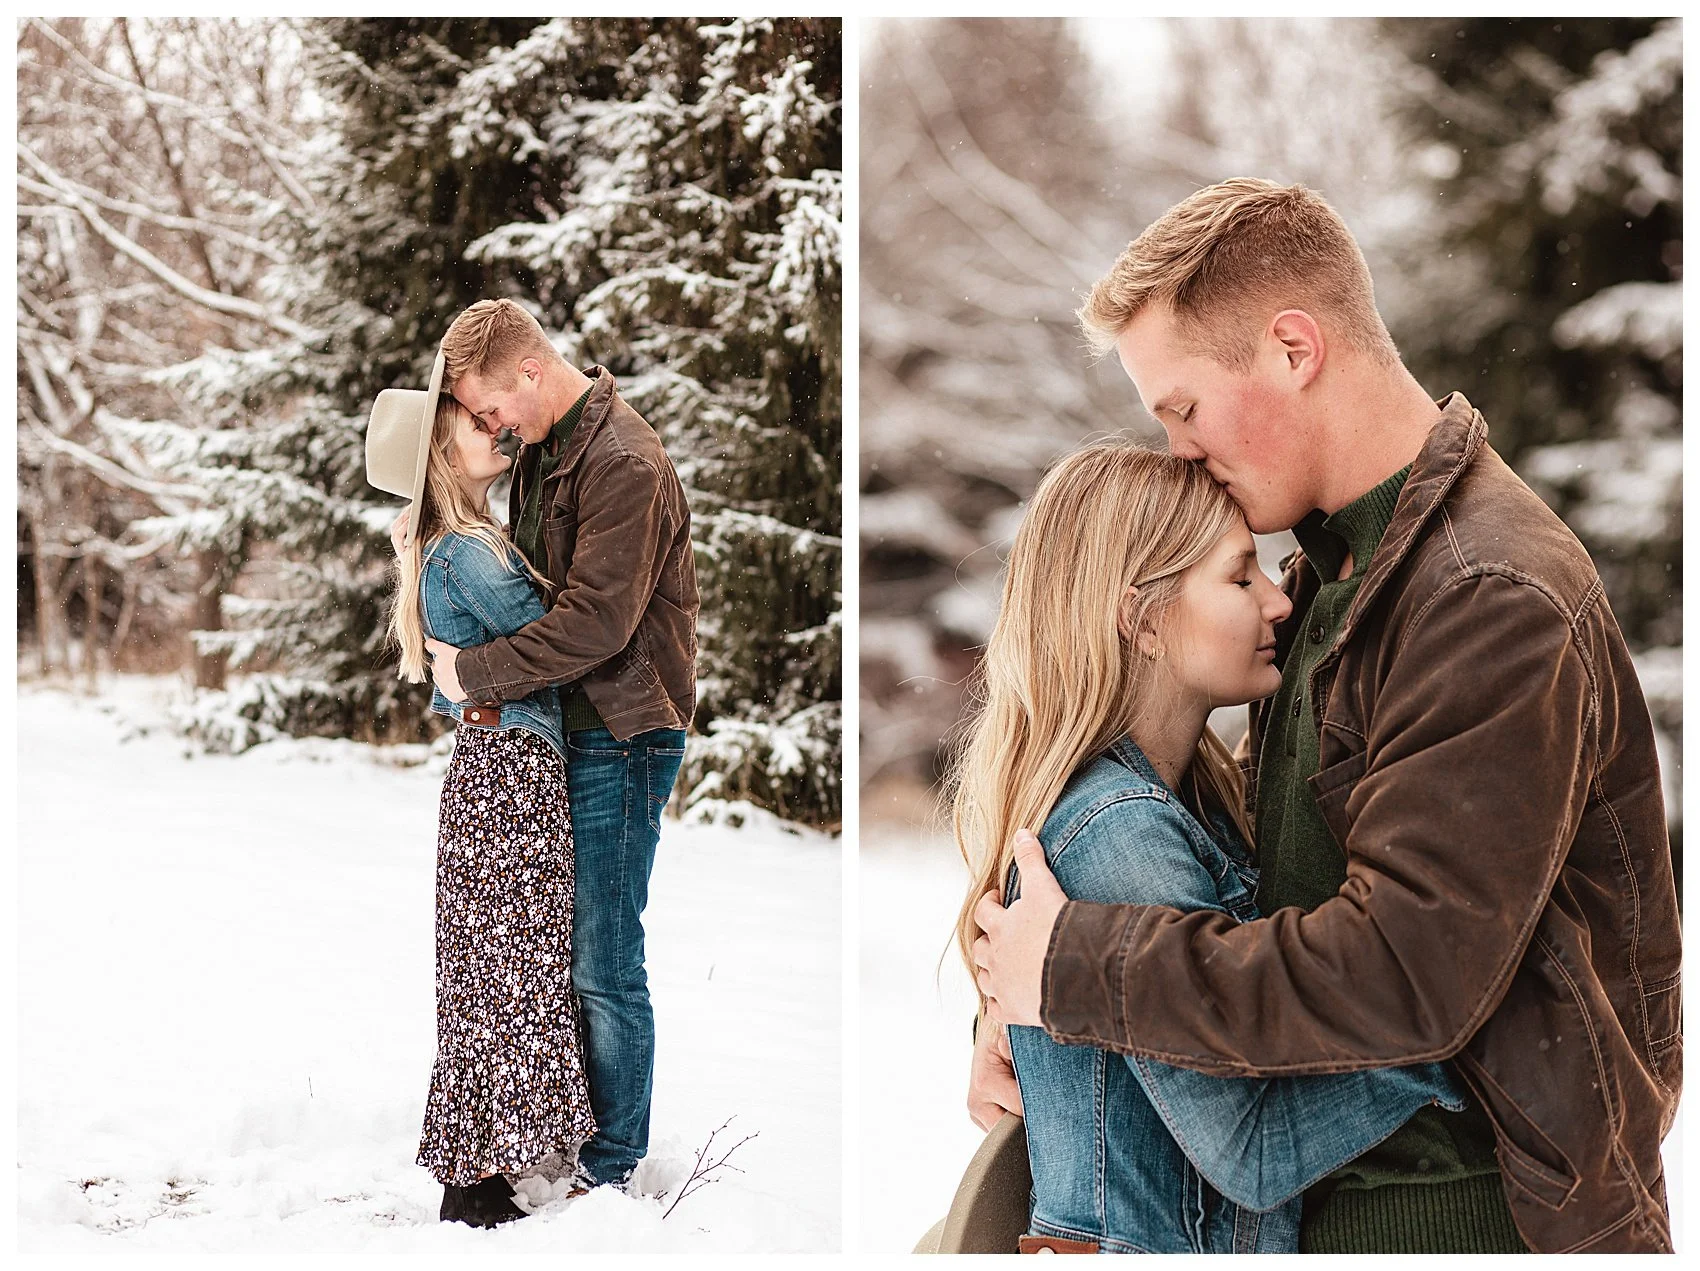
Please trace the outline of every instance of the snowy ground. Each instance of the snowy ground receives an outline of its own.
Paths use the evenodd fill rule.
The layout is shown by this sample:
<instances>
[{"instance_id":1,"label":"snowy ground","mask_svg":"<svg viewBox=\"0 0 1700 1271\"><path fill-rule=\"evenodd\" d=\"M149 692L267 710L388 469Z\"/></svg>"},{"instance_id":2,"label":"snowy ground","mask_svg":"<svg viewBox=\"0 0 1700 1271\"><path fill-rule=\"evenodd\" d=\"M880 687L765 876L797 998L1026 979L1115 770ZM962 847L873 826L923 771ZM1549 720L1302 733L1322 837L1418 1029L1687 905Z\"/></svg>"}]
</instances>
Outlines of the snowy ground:
<instances>
[{"instance_id":1,"label":"snowy ground","mask_svg":"<svg viewBox=\"0 0 1700 1271\"><path fill-rule=\"evenodd\" d=\"M238 757L189 758L164 730L128 738L126 720L156 718L163 681L123 680L100 700L26 689L19 694L19 904L18 1133L19 1249L28 1252L160 1251L599 1252L825 1251L840 1247L840 849L834 840L769 831L665 827L647 924L659 1039L651 1155L637 1179L650 1192L677 1188L709 1133L733 1116L727 1135L759 1134L731 1158L739 1166L662 1218L662 1204L609 1192L548 1202L530 1219L489 1233L435 1221L440 1189L413 1161L433 1047L433 881L437 772L386 765L375 750L343 742L265 746Z\"/></svg>"},{"instance_id":2,"label":"snowy ground","mask_svg":"<svg viewBox=\"0 0 1700 1271\"><path fill-rule=\"evenodd\" d=\"M861 1105L871 1129L862 1142L860 1247L867 1252L905 1252L946 1212L962 1172L982 1136L968 1119L965 1101L974 1008L973 989L952 945L941 967L939 957L950 938L967 876L950 843L921 835L884 835L865 832L859 859L860 889ZM1686 1249L1682 1165L1683 1115L1680 1111L1664 1150L1676 1250Z\"/></svg>"},{"instance_id":3,"label":"snowy ground","mask_svg":"<svg viewBox=\"0 0 1700 1271\"><path fill-rule=\"evenodd\" d=\"M861 1164L860 1249L867 1253L907 1252L947 1210L963 1170L982 1137L966 1112L966 1085L972 1045L973 989L954 947L953 930L967 875L952 848L924 839L907 841L864 832L860 858L860 1105L867 1130L860 1145Z\"/></svg>"}]
</instances>

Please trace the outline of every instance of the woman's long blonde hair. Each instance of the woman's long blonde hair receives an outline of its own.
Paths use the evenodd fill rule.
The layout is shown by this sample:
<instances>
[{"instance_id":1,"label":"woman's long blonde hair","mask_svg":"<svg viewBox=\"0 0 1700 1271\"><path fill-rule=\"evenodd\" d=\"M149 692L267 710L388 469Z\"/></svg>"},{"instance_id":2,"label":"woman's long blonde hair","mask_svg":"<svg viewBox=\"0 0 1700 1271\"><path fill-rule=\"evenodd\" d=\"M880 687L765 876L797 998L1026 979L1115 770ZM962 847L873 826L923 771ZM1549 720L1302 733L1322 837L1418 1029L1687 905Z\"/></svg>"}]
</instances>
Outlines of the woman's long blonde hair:
<instances>
[{"instance_id":1,"label":"woman's long blonde hair","mask_svg":"<svg viewBox=\"0 0 1700 1271\"><path fill-rule=\"evenodd\" d=\"M1148 627L1161 634L1185 570L1205 557L1241 517L1238 507L1201 466L1115 438L1066 455L1041 481L1017 533L1007 567L1001 609L974 683L976 707L959 732L949 778L954 835L973 878L957 922L957 942L972 975L973 908L986 891L1004 891L1013 861L1013 834L1021 827L1038 833L1072 772L1108 749L1138 721L1157 664L1139 650L1137 634ZM1250 844L1241 772L1221 740L1207 727L1191 766L1196 789L1229 813Z\"/></svg>"},{"instance_id":2,"label":"woman's long blonde hair","mask_svg":"<svg viewBox=\"0 0 1700 1271\"><path fill-rule=\"evenodd\" d=\"M440 397L428 449L425 488L418 513L420 525L409 527L409 542L396 563L396 578L388 632L391 643L400 649L399 675L410 683L423 683L427 674L419 588L425 550L446 533L455 532L484 542L503 564L511 569L511 546L486 508L477 506L460 483L454 469L453 437L467 408L446 393ZM546 581L521 557L527 575L545 586Z\"/></svg>"}]
</instances>

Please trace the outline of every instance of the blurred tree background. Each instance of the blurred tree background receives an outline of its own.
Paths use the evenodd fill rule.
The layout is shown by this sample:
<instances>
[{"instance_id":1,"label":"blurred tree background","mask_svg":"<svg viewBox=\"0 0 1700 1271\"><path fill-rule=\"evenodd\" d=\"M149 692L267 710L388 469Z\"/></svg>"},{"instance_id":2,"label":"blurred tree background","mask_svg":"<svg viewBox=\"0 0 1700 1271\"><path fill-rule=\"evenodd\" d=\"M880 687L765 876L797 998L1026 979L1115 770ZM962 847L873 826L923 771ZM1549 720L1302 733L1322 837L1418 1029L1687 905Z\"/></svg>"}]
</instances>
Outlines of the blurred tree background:
<instances>
[{"instance_id":1,"label":"blurred tree background","mask_svg":"<svg viewBox=\"0 0 1700 1271\"><path fill-rule=\"evenodd\" d=\"M864 815L913 824L930 819L942 739L961 714L965 681L995 615L1003 551L1046 464L1087 437L1124 430L1162 441L1113 359L1093 366L1074 327L1073 308L1134 234L1193 189L1238 174L1302 183L1324 192L1359 237L1376 281L1378 302L1409 367L1436 397L1460 388L1489 420L1491 442L1565 519L1592 553L1635 656L1659 733L1673 837L1680 859L1681 671L1681 29L1676 19L1191 19L1162 21L884 21L863 41L861 494ZM1268 565L1285 549L1284 536L1259 543Z\"/></svg>"},{"instance_id":2,"label":"blurred tree background","mask_svg":"<svg viewBox=\"0 0 1700 1271\"><path fill-rule=\"evenodd\" d=\"M19 29L20 673L49 676L192 666L195 689L178 712L184 731L205 747L232 751L285 735L424 742L443 732L426 687L402 684L382 640L394 501L364 485L365 414L382 387L425 384L440 335L460 308L483 296L508 295L532 309L569 361L608 365L625 395L658 429L690 492L702 595L700 702L680 792L691 816L736 822L757 808L808 824L836 826L841 804L841 35L837 20L400 19L25 21Z\"/></svg>"}]
</instances>

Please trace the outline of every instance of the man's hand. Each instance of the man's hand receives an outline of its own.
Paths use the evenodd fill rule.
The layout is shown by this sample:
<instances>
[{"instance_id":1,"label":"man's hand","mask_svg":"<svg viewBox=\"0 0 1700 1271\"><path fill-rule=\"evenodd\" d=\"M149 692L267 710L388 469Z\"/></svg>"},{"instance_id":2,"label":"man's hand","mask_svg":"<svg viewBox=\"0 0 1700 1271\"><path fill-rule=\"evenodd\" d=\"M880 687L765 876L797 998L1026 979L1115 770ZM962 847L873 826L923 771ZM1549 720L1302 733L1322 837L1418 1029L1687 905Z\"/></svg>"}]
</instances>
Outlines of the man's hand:
<instances>
[{"instance_id":1,"label":"man's hand","mask_svg":"<svg viewBox=\"0 0 1700 1271\"><path fill-rule=\"evenodd\" d=\"M984 934L974 942L972 953L977 968L975 981L987 999L987 1012L1003 1024L1039 1025L1044 958L1057 917L1067 898L1046 865L1042 844L1025 828L1016 832L1014 847L1015 862L1020 872L1020 897L1006 909L995 891L984 894L974 910L974 919Z\"/></svg>"},{"instance_id":2,"label":"man's hand","mask_svg":"<svg viewBox=\"0 0 1700 1271\"><path fill-rule=\"evenodd\" d=\"M409 509L403 509L390 528L390 537L393 548L397 557L401 557L405 550L409 513Z\"/></svg>"},{"instance_id":3,"label":"man's hand","mask_svg":"<svg viewBox=\"0 0 1700 1271\"><path fill-rule=\"evenodd\" d=\"M459 648L434 639L427 638L425 645L433 679L437 687L450 701L459 703L468 699L455 673L455 664Z\"/></svg>"},{"instance_id":4,"label":"man's hand","mask_svg":"<svg viewBox=\"0 0 1700 1271\"><path fill-rule=\"evenodd\" d=\"M982 1019L976 1037L971 1068L968 1107L970 1118L982 1131L989 1132L1007 1111L1021 1117L1023 1109L1019 1087L1014 1074L1012 1058L1005 1027L989 1019Z\"/></svg>"}]
</instances>

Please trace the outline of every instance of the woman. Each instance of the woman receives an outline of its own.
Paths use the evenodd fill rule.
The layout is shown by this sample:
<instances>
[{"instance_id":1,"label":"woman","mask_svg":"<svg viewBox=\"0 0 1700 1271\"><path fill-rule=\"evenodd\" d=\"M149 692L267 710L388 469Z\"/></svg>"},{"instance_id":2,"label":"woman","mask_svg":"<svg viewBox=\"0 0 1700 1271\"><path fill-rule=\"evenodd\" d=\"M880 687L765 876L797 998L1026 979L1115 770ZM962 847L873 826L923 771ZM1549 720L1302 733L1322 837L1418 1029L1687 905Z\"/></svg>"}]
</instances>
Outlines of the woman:
<instances>
[{"instance_id":1,"label":"woman","mask_svg":"<svg viewBox=\"0 0 1700 1271\"><path fill-rule=\"evenodd\" d=\"M1290 614L1290 603L1258 568L1252 538L1236 505L1200 466L1114 440L1070 454L1041 482L1013 545L999 618L983 662L983 703L968 728L954 771L954 827L973 874L958 926L958 941L972 973L973 905L990 887L1015 892L1011 842L1016 828L1036 824L1053 872L1071 899L1220 909L1242 921L1255 918L1255 873L1239 768L1206 723L1210 710L1266 697L1280 687L1273 626ZM1426 1103L1461 1108L1457 1088L1439 1065L1283 1079L1219 1078L1082 1046L1060 1046L1038 1028L1011 1028L1009 1040L1024 1109L1033 1187L1028 1246L1132 1252L1297 1251L1299 1192L1390 1134Z\"/></svg>"},{"instance_id":2,"label":"woman","mask_svg":"<svg viewBox=\"0 0 1700 1271\"><path fill-rule=\"evenodd\" d=\"M485 1227L524 1216L502 1174L522 1171L553 1151L571 1155L594 1131L578 1031L578 1006L570 984L574 863L560 703L552 688L495 709L449 701L435 689L431 707L459 724L439 809L436 940L437 1049L417 1160L445 1186L440 1218ZM425 637L470 647L513 632L545 613L528 577L537 578L487 513L489 487L512 462L458 401L439 394L441 357L428 394L391 389L374 409L372 439L385 432L379 412L430 433L415 444L407 541L401 559L389 633L401 652L401 675L414 684L426 679ZM376 441L369 440L368 467L373 472ZM391 444L386 454L400 456L407 444Z\"/></svg>"}]
</instances>

